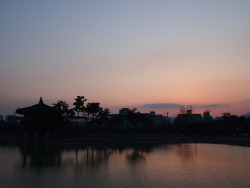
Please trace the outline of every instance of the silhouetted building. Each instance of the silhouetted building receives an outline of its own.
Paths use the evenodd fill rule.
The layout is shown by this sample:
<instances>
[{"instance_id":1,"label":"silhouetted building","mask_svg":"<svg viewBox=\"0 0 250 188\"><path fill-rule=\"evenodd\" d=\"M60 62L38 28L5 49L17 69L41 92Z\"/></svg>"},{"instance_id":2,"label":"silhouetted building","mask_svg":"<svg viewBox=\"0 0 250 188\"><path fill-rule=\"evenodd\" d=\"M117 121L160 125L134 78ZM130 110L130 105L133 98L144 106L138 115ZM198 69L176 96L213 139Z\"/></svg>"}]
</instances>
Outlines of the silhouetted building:
<instances>
[{"instance_id":1,"label":"silhouetted building","mask_svg":"<svg viewBox=\"0 0 250 188\"><path fill-rule=\"evenodd\" d=\"M205 111L203 114L203 118L204 122L208 122L213 120L212 116L210 116L210 111Z\"/></svg>"},{"instance_id":2,"label":"silhouetted building","mask_svg":"<svg viewBox=\"0 0 250 188\"><path fill-rule=\"evenodd\" d=\"M155 111L150 111L150 115L156 115Z\"/></svg>"},{"instance_id":3,"label":"silhouetted building","mask_svg":"<svg viewBox=\"0 0 250 188\"><path fill-rule=\"evenodd\" d=\"M175 123L180 124L193 124L200 123L202 122L202 118L201 114L192 114L192 110L187 110L187 113L185 114L178 114L178 115L175 120Z\"/></svg>"},{"instance_id":4,"label":"silhouetted building","mask_svg":"<svg viewBox=\"0 0 250 188\"><path fill-rule=\"evenodd\" d=\"M7 115L5 118L6 123L12 126L19 126L20 125L20 121L21 121L23 117L18 116L14 115Z\"/></svg>"},{"instance_id":5,"label":"silhouetted building","mask_svg":"<svg viewBox=\"0 0 250 188\"><path fill-rule=\"evenodd\" d=\"M162 125L166 123L167 123L167 118L162 115L155 115L155 117L153 117L154 121L153 119L155 126L157 126Z\"/></svg>"},{"instance_id":6,"label":"silhouetted building","mask_svg":"<svg viewBox=\"0 0 250 188\"><path fill-rule=\"evenodd\" d=\"M130 111L130 109L128 108L121 108L123 109L119 110L119 115L128 115Z\"/></svg>"},{"instance_id":7,"label":"silhouetted building","mask_svg":"<svg viewBox=\"0 0 250 188\"><path fill-rule=\"evenodd\" d=\"M0 125L4 124L3 116L1 114L0 117Z\"/></svg>"},{"instance_id":8,"label":"silhouetted building","mask_svg":"<svg viewBox=\"0 0 250 188\"><path fill-rule=\"evenodd\" d=\"M166 117L162 115L158 115L153 111L149 112L151 113L146 113L134 112L128 108L123 108L119 110L119 114L112 114L110 115L110 119L117 122L116 125L119 125L122 129L131 128L142 128L146 126L150 126L156 128L160 127L159 126L167 124L169 122L167 117Z\"/></svg>"},{"instance_id":9,"label":"silhouetted building","mask_svg":"<svg viewBox=\"0 0 250 188\"><path fill-rule=\"evenodd\" d=\"M59 111L58 111L52 107L49 106L43 103L42 97L41 96L39 103L35 105L28 107L24 108L20 108L16 110L16 113L19 114L26 116L33 117L37 116L41 116L46 117L55 115L59 113Z\"/></svg>"},{"instance_id":10,"label":"silhouetted building","mask_svg":"<svg viewBox=\"0 0 250 188\"><path fill-rule=\"evenodd\" d=\"M57 110L52 107L45 104L44 105L43 101L41 97L40 100L38 104L28 107L24 108L20 108L15 111L17 112L15 113L20 114L25 116L24 120L26 124L33 125L43 125L47 126L54 123L58 120L61 115L60 116L60 111Z\"/></svg>"}]
</instances>

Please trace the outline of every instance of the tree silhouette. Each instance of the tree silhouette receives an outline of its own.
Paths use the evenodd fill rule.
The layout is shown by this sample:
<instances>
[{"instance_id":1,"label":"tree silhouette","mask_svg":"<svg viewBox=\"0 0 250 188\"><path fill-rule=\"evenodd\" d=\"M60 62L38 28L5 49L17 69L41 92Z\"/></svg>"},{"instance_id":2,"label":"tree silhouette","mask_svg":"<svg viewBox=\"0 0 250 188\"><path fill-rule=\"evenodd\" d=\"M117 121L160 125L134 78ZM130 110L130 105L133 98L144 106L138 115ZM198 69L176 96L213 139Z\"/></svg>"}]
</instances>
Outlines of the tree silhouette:
<instances>
[{"instance_id":1,"label":"tree silhouette","mask_svg":"<svg viewBox=\"0 0 250 188\"><path fill-rule=\"evenodd\" d=\"M53 107L57 110L60 111L62 116L73 116L74 114L74 113L73 109L69 109L69 105L64 101L62 100L58 100L57 103L53 103Z\"/></svg>"},{"instance_id":2,"label":"tree silhouette","mask_svg":"<svg viewBox=\"0 0 250 188\"><path fill-rule=\"evenodd\" d=\"M102 123L106 121L108 119L109 115L109 109L105 108L104 110L101 106L100 108L100 103L96 102L92 102L94 103L88 103L85 109L86 117L87 122L88 120L88 124L90 124L94 126L100 123Z\"/></svg>"},{"instance_id":3,"label":"tree silhouette","mask_svg":"<svg viewBox=\"0 0 250 188\"><path fill-rule=\"evenodd\" d=\"M86 114L87 112L87 117L88 121L91 121L96 120L101 113L102 112L102 108L100 107L100 103L96 102L92 102L94 103L88 103L85 109Z\"/></svg>"},{"instance_id":4,"label":"tree silhouette","mask_svg":"<svg viewBox=\"0 0 250 188\"><path fill-rule=\"evenodd\" d=\"M75 102L73 104L75 107L73 109L76 113L77 111L77 123L78 125L78 121L80 113L80 112L84 112L85 108L84 103L87 99L86 100L84 96L77 96L77 98L75 98Z\"/></svg>"},{"instance_id":5,"label":"tree silhouette","mask_svg":"<svg viewBox=\"0 0 250 188\"><path fill-rule=\"evenodd\" d=\"M187 111L185 107L183 106L179 106L179 110L181 114L186 114Z\"/></svg>"},{"instance_id":6,"label":"tree silhouette","mask_svg":"<svg viewBox=\"0 0 250 188\"><path fill-rule=\"evenodd\" d=\"M107 121L109 118L110 110L108 108L104 108L106 109L103 109L101 114L100 119L102 121Z\"/></svg>"}]
</instances>

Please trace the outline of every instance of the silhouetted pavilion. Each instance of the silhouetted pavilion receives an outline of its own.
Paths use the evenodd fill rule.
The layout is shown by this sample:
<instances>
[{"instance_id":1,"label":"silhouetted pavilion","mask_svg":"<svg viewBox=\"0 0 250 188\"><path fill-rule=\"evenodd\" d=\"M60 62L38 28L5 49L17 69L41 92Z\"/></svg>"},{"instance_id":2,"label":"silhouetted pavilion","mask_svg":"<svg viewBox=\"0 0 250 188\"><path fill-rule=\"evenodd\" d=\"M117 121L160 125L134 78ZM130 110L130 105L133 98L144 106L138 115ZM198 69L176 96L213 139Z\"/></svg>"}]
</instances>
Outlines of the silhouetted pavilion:
<instances>
[{"instance_id":1,"label":"silhouetted pavilion","mask_svg":"<svg viewBox=\"0 0 250 188\"><path fill-rule=\"evenodd\" d=\"M20 108L15 111L17 112L15 113L20 114L25 116L25 123L29 125L43 125L47 126L56 122L60 116L60 112L52 107L47 105L43 103L42 97L41 96L39 103L35 105L23 108Z\"/></svg>"},{"instance_id":2,"label":"silhouetted pavilion","mask_svg":"<svg viewBox=\"0 0 250 188\"><path fill-rule=\"evenodd\" d=\"M52 116L58 114L58 111L54 109L54 108L47 105L43 103L42 97L41 96L39 103L35 105L29 107L17 109L16 112L17 114L21 114L25 116Z\"/></svg>"}]
</instances>

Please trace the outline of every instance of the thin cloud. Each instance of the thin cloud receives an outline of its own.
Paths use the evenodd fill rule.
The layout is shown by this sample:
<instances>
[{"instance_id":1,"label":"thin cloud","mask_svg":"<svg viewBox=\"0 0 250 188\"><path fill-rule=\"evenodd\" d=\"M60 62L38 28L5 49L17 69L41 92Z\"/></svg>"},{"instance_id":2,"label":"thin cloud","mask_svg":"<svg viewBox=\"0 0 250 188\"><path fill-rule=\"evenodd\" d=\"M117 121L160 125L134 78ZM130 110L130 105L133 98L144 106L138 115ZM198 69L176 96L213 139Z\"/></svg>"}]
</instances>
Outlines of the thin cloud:
<instances>
[{"instance_id":1,"label":"thin cloud","mask_svg":"<svg viewBox=\"0 0 250 188\"><path fill-rule=\"evenodd\" d=\"M247 99L241 102L247 103L250 103L250 99Z\"/></svg>"}]
</instances>

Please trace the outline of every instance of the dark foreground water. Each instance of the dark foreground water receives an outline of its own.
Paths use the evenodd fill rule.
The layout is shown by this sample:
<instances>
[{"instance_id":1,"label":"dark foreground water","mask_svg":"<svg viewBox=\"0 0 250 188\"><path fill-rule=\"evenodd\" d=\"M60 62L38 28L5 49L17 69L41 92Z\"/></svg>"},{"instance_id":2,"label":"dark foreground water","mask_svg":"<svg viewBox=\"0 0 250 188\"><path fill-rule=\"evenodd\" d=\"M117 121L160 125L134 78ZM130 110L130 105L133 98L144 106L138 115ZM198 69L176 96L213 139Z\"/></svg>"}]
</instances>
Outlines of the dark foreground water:
<instances>
[{"instance_id":1,"label":"dark foreground water","mask_svg":"<svg viewBox=\"0 0 250 188\"><path fill-rule=\"evenodd\" d=\"M0 188L17 187L99 187L203 187L250 187L250 148L246 147L225 145L207 144L163 144L147 142L117 143L107 143L103 144L97 143L75 143L68 144L64 143L32 142L25 142L13 145L0 145Z\"/></svg>"}]
</instances>

